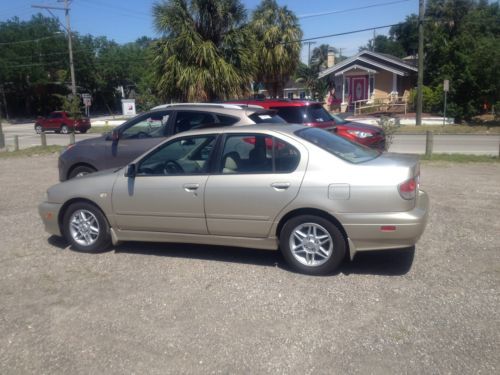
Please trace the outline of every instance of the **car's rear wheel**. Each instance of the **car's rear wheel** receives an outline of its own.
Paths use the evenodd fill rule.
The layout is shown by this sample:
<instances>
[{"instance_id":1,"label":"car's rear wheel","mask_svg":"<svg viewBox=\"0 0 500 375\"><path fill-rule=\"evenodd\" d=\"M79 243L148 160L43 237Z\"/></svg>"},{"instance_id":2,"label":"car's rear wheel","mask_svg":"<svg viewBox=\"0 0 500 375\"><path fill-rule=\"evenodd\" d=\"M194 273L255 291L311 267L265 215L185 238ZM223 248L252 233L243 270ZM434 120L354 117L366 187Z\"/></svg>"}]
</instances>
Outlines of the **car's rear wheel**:
<instances>
[{"instance_id":1,"label":"car's rear wheel","mask_svg":"<svg viewBox=\"0 0 500 375\"><path fill-rule=\"evenodd\" d=\"M322 275L332 273L340 264L344 258L346 249L345 240L341 232L333 223L326 219L315 215L300 215L292 218L285 223L280 234L280 248L283 255L288 264L296 270L300 272L312 275Z\"/></svg>"},{"instance_id":2,"label":"car's rear wheel","mask_svg":"<svg viewBox=\"0 0 500 375\"><path fill-rule=\"evenodd\" d=\"M40 125L36 125L35 127L35 131L38 135L39 134L43 133L43 127Z\"/></svg>"},{"instance_id":3,"label":"car's rear wheel","mask_svg":"<svg viewBox=\"0 0 500 375\"><path fill-rule=\"evenodd\" d=\"M62 125L60 129L60 132L63 134L67 134L69 133L69 129L68 126L64 125Z\"/></svg>"},{"instance_id":4,"label":"car's rear wheel","mask_svg":"<svg viewBox=\"0 0 500 375\"><path fill-rule=\"evenodd\" d=\"M85 134L87 131L87 129L82 129L79 131L81 134Z\"/></svg>"},{"instance_id":5,"label":"car's rear wheel","mask_svg":"<svg viewBox=\"0 0 500 375\"><path fill-rule=\"evenodd\" d=\"M89 166L82 165L73 169L70 173L68 177L69 177L69 179L80 177L81 177L90 173L96 172L96 169L93 168Z\"/></svg>"},{"instance_id":6,"label":"car's rear wheel","mask_svg":"<svg viewBox=\"0 0 500 375\"><path fill-rule=\"evenodd\" d=\"M101 252L106 250L111 243L111 238L109 229L109 225L103 213L94 205L84 202L79 202L71 205L66 212L63 219L64 231L63 231L66 238L71 244L74 249L83 252Z\"/></svg>"}]
</instances>

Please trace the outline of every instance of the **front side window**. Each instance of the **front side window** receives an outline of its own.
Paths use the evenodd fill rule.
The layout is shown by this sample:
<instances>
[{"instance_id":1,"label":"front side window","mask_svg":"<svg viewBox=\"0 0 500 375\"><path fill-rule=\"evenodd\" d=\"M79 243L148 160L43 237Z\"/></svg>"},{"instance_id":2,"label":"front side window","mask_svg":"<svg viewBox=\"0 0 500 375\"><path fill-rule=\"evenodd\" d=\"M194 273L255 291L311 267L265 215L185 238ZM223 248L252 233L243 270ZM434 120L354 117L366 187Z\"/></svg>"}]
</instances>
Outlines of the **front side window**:
<instances>
[{"instance_id":1,"label":"front side window","mask_svg":"<svg viewBox=\"0 0 500 375\"><path fill-rule=\"evenodd\" d=\"M136 121L127 127L121 134L121 138L126 139L131 139L152 138L161 137L165 136L165 131L166 127L170 114L169 112L154 112L143 116L139 117Z\"/></svg>"},{"instance_id":2,"label":"front side window","mask_svg":"<svg viewBox=\"0 0 500 375\"><path fill-rule=\"evenodd\" d=\"M279 116L284 119L287 123L292 123L301 124L305 122L306 122L306 114L304 110L304 107L278 107L274 109L276 109Z\"/></svg>"},{"instance_id":3,"label":"front side window","mask_svg":"<svg viewBox=\"0 0 500 375\"><path fill-rule=\"evenodd\" d=\"M192 174L203 174L207 172L209 158L215 145L216 136L212 135L206 135L204 136L188 137L172 141L160 147L144 158L139 164L137 171L138 176L148 176L152 175L157 176L173 175Z\"/></svg>"},{"instance_id":4,"label":"front side window","mask_svg":"<svg viewBox=\"0 0 500 375\"><path fill-rule=\"evenodd\" d=\"M297 131L295 134L311 143L336 156L351 163L357 164L371 160L377 157L381 154L380 152L347 140L322 129L316 128L308 128Z\"/></svg>"},{"instance_id":5,"label":"front side window","mask_svg":"<svg viewBox=\"0 0 500 375\"><path fill-rule=\"evenodd\" d=\"M305 122L324 122L331 121L333 120L330 114L326 111L322 105L318 104L314 105L309 105L306 112L307 114L307 121Z\"/></svg>"},{"instance_id":6,"label":"front side window","mask_svg":"<svg viewBox=\"0 0 500 375\"><path fill-rule=\"evenodd\" d=\"M244 135L231 135L227 137L223 148L222 159L219 171L224 174L238 174L247 173L251 174L262 173L286 173L295 170L300 159L299 151L294 147L283 141L267 135L246 134Z\"/></svg>"}]
</instances>

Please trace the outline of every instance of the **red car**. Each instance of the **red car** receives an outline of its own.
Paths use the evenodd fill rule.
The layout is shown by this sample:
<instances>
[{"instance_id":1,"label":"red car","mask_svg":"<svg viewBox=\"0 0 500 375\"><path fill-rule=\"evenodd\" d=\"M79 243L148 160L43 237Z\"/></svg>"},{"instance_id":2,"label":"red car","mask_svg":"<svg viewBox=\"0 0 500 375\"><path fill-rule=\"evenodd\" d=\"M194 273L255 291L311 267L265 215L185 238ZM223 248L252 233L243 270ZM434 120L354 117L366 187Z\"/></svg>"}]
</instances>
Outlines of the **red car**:
<instances>
[{"instance_id":1,"label":"red car","mask_svg":"<svg viewBox=\"0 0 500 375\"><path fill-rule=\"evenodd\" d=\"M266 109L272 109L276 110L279 116L289 123L294 123L336 131L337 134L345 138L375 149L381 150L385 150L385 135L382 129L376 126L347 121L336 115L332 115L324 109L322 103L304 100L272 99L266 99L258 100L245 100L231 101L227 103L254 105L260 106Z\"/></svg>"},{"instance_id":2,"label":"red car","mask_svg":"<svg viewBox=\"0 0 500 375\"><path fill-rule=\"evenodd\" d=\"M37 119L34 126L36 133L40 134L41 133L47 131L53 131L57 133L61 133L66 134L72 131L77 131L81 133L86 133L91 126L90 121L88 118L75 119L71 118L67 112L61 111L56 111L51 113L47 118L39 117Z\"/></svg>"}]
</instances>

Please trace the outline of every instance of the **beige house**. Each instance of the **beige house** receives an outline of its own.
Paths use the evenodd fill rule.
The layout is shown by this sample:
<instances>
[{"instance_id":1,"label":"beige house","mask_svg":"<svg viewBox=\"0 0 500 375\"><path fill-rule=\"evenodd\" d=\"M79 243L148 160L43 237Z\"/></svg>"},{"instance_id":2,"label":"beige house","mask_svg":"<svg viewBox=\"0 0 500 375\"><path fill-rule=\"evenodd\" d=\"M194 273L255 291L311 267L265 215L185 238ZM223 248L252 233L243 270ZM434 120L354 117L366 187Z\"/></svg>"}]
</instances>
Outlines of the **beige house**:
<instances>
[{"instance_id":1,"label":"beige house","mask_svg":"<svg viewBox=\"0 0 500 375\"><path fill-rule=\"evenodd\" d=\"M319 79L328 79L330 87L335 88L335 95L337 100L342 102L342 109L365 105L369 105L378 99L385 100L392 98L396 100L404 96L408 96L409 90L415 86L418 69L411 60L404 60L390 55L369 51L363 51L354 56L335 64L333 53L328 55L328 68L319 73Z\"/></svg>"}]
</instances>

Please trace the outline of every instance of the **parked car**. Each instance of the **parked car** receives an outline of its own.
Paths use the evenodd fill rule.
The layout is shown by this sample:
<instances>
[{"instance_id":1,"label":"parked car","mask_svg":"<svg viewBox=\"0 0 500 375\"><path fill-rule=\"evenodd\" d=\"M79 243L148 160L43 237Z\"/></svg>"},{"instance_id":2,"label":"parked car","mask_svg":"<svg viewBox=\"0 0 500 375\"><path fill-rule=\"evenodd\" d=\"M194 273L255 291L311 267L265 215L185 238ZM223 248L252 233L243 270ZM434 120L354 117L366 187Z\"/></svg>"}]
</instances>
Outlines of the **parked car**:
<instances>
[{"instance_id":1,"label":"parked car","mask_svg":"<svg viewBox=\"0 0 500 375\"><path fill-rule=\"evenodd\" d=\"M89 119L85 117L78 119L71 118L67 112L61 111L54 111L46 118L42 117L38 117L35 123L34 127L35 131L39 134L46 131L53 131L57 133L61 133L66 134L73 131L77 131L81 133L85 133L91 128L91 124Z\"/></svg>"},{"instance_id":2,"label":"parked car","mask_svg":"<svg viewBox=\"0 0 500 375\"><path fill-rule=\"evenodd\" d=\"M151 111L139 115L127 121L108 134L104 134L100 137L81 141L67 147L60 155L58 164L60 181L62 181L104 169L120 167L128 163L140 155L163 141L167 137L177 133L197 128L219 126L235 126L269 122L284 123L283 119L276 115L276 111L263 109L257 106L243 106L224 104L191 104L164 105L156 107Z\"/></svg>"},{"instance_id":3,"label":"parked car","mask_svg":"<svg viewBox=\"0 0 500 375\"><path fill-rule=\"evenodd\" d=\"M40 215L49 233L67 238L76 251L99 252L120 241L180 242L281 250L287 262L295 269L308 274L324 274L334 271L348 254L351 258L359 251L401 248L413 246L425 230L428 208L428 196L419 189L419 162L417 156L379 152L359 145L325 130L297 125L268 125L203 129L177 134L120 169L100 172L64 182L47 189L47 200L39 206Z\"/></svg>"},{"instance_id":4,"label":"parked car","mask_svg":"<svg viewBox=\"0 0 500 375\"><path fill-rule=\"evenodd\" d=\"M376 126L347 121L336 115L333 115L326 111L322 103L313 101L303 100L273 99L264 99L260 100L245 100L231 101L228 103L233 103L257 105L267 109L273 109L277 110L277 114L289 123L295 123L335 131L341 136L369 147L380 150L385 150L385 135L382 129Z\"/></svg>"}]
</instances>

